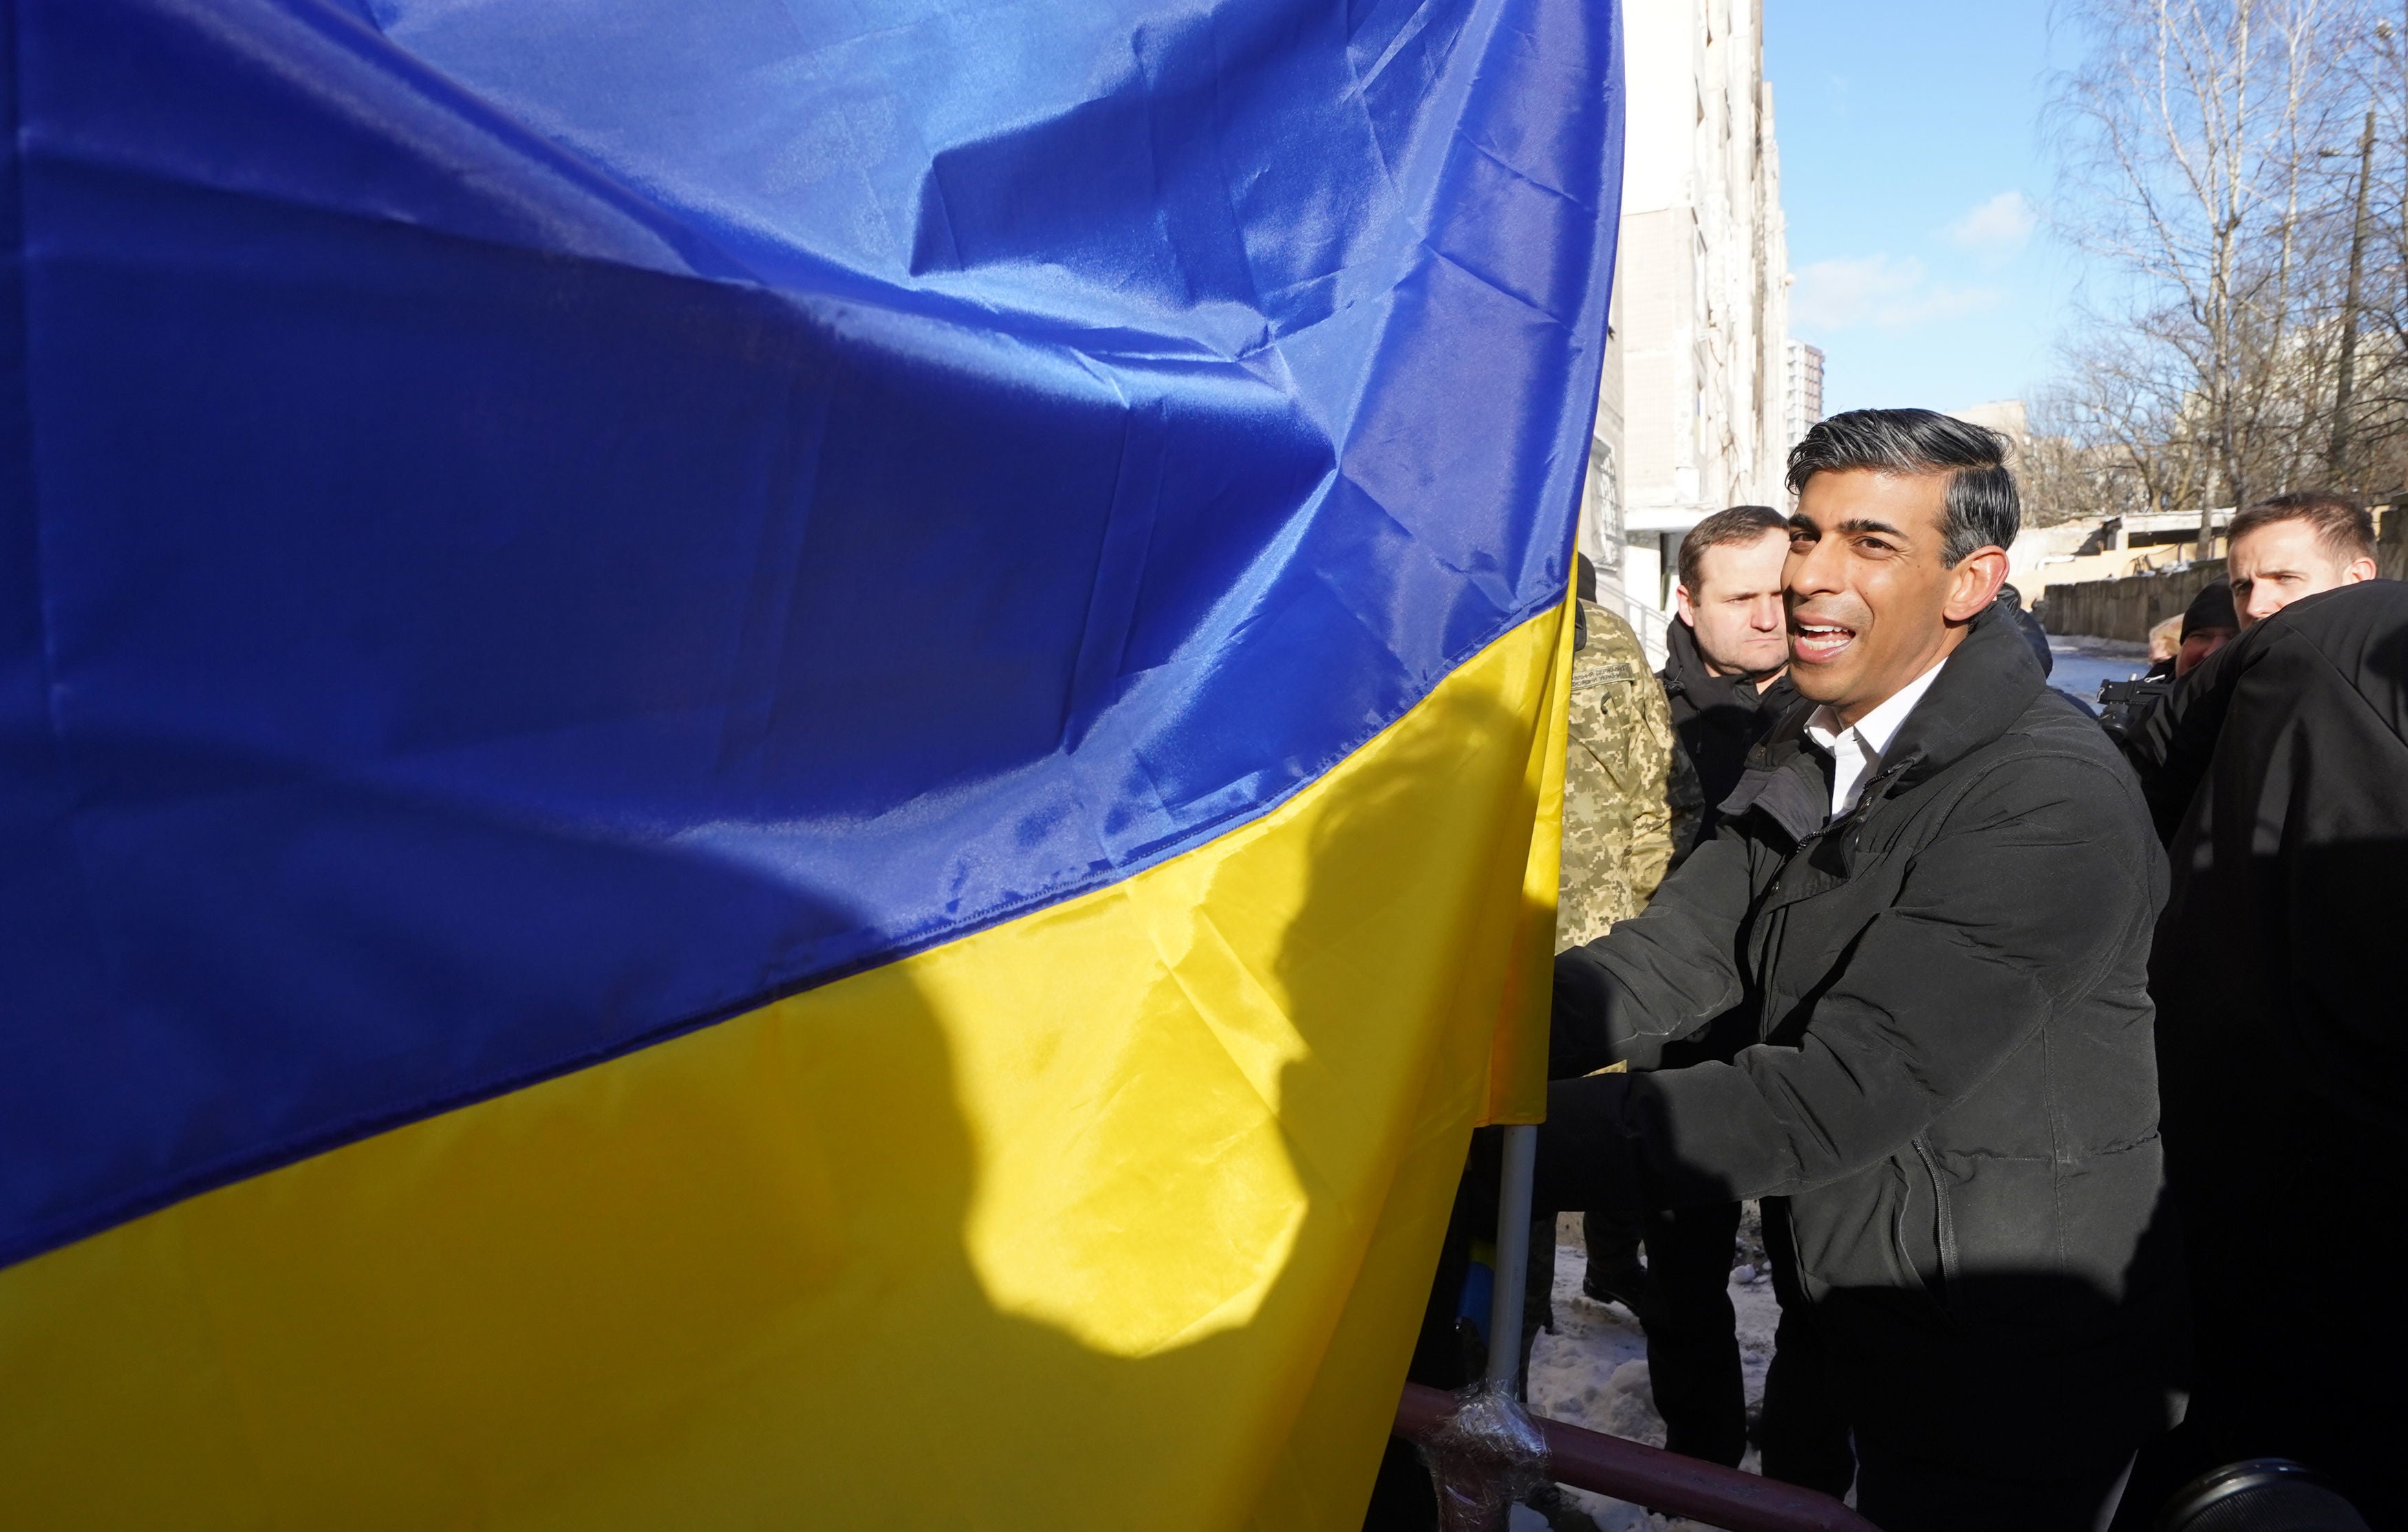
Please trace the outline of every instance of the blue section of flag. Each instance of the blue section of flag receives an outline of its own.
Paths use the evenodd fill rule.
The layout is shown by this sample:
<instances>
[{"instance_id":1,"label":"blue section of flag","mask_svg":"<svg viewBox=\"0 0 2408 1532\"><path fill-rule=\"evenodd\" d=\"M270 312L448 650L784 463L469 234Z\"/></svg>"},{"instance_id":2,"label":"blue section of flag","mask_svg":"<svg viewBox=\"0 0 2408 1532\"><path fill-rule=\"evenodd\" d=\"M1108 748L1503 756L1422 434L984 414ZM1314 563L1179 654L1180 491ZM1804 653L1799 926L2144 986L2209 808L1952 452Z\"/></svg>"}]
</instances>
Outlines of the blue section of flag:
<instances>
[{"instance_id":1,"label":"blue section of flag","mask_svg":"<svg viewBox=\"0 0 2408 1532\"><path fill-rule=\"evenodd\" d=\"M1560 0L1355 5L1079 0L964 7L716 0L478 7L385 0L6 0L13 145L0 190L0 1262L298 1154L611 1053L1103 884L1262 812L1396 719L1460 660L1561 596L1601 343L1621 137L1612 11Z\"/></svg>"}]
</instances>

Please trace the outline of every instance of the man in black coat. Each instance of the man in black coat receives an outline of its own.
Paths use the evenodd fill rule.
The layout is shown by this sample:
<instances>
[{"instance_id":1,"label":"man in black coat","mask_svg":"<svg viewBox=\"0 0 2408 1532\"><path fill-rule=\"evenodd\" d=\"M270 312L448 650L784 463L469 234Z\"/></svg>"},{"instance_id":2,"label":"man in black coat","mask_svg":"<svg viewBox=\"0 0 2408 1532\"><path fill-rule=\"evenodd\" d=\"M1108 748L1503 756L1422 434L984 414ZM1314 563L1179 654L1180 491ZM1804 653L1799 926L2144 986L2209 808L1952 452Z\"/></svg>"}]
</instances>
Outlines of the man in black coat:
<instances>
[{"instance_id":1,"label":"man in black coat","mask_svg":"<svg viewBox=\"0 0 2408 1532\"><path fill-rule=\"evenodd\" d=\"M2315 491L2288 493L2243 508L2232 519L2229 581L2222 615L2244 633L2299 599L2376 579L2374 524L2367 510L2350 495ZM2197 711L2179 747L2172 738L2177 721L2192 711L2191 701L2213 684L2204 662L2224 646L2205 643L2199 660L2177 668L2180 680L2143 708L2135 708L2122 728L2112 730L2139 774L2161 838L2171 841L2204 773L2224 711L2220 706ZM2186 641L2192 631L2187 613L2184 628Z\"/></svg>"},{"instance_id":2,"label":"man in black coat","mask_svg":"<svg viewBox=\"0 0 2408 1532\"><path fill-rule=\"evenodd\" d=\"M1555 1083L1540 1146L1541 1206L1696 1205L1762 1196L1828 1345L1858 1452L1858 1507L1887 1532L2088 1529L2136 1447L2163 1425L2162 1354L2172 1281L2151 1237L2162 1181L2145 960L2165 872L2132 773L2083 709L2045 685L2028 646L1994 602L2019 513L1997 435L1926 410L1852 411L1819 423L1791 454L1790 482L1799 494L1785 580L1795 683L1805 699L1758 748L1717 829L1636 920L1556 959L1555 1023L1630 1068ZM1658 1068L1669 1049L1739 1007L1755 1040L1723 1060Z\"/></svg>"},{"instance_id":3,"label":"man in black coat","mask_svg":"<svg viewBox=\"0 0 2408 1532\"><path fill-rule=\"evenodd\" d=\"M1785 678L1789 656L1782 580L1788 541L1786 519L1767 506L1736 506L1705 517L1684 537L1678 552L1677 618L1670 626L1667 663L1661 674L1676 737L1692 769L1671 775L1675 866L1713 832L1713 809L1739 783L1748 753L1798 698ZM1584 1288L1594 1299L1621 1298L1638 1312L1645 1331L1652 1390L1672 1452L1737 1467L1748 1446L1743 1372L1728 1284L1742 1210L1736 1201L1687 1206L1593 1209L1584 1220L1590 1260ZM1764 1445L1767 1473L1820 1488L1846 1489L1845 1429L1790 1428L1779 1415L1770 1415ZM1784 1381L1790 1395L1803 1396L1808 1341L1792 1324ZM1723 1043L1710 1027L1688 1045L1702 1058ZM1640 1276L1636 1251L1643 1236L1648 1264ZM1803 1438L1822 1450L1793 1451L1792 1438ZM1815 1418L1838 1423L1839 1411L1818 1408Z\"/></svg>"},{"instance_id":4,"label":"man in black coat","mask_svg":"<svg viewBox=\"0 0 2408 1532\"><path fill-rule=\"evenodd\" d=\"M1786 679L1788 646L1781 581L1786 548L1786 519L1767 506L1737 506L1705 518L1684 535L1679 550L1675 620L1668 627L1666 664L1660 673L1676 735L1696 773L1678 787L1696 795L1696 801L1674 803L1674 866L1712 834L1716 808L1737 784L1750 752L1799 696Z\"/></svg>"},{"instance_id":5,"label":"man in black coat","mask_svg":"<svg viewBox=\"0 0 2408 1532\"><path fill-rule=\"evenodd\" d=\"M2140 772L2145 795L2152 773L2137 742L2154 727L2152 722L2185 679L2238 633L2239 623L2229 580L2217 579L2198 592L2181 618L2175 652L2152 666L2137 680L2102 683L2099 699L2102 705L2100 723Z\"/></svg>"},{"instance_id":6,"label":"man in black coat","mask_svg":"<svg viewBox=\"0 0 2408 1532\"><path fill-rule=\"evenodd\" d=\"M2408 584L2348 583L2285 605L2202 664L2169 704L2143 761L2171 834L2173 883L2152 956L2169 1169L2187 1248L2198 1382L2189 1413L2176 1438L2147 1454L2128 1498L2139 1526L2179 1482L2218 1464L2262 1455L2291 1457L2329 1474L2377 1528L2408 1526L2407 1425L2400 1393L2408 1355L2401 1326L2369 1305L2370 1279L2396 1269L2397 1167L2408 1163L2408 1118L2399 1100L2408 1071L2408 1006L2399 981L2401 894L2408 869Z\"/></svg>"},{"instance_id":7,"label":"man in black coat","mask_svg":"<svg viewBox=\"0 0 2408 1532\"><path fill-rule=\"evenodd\" d=\"M1679 551L1678 620L1670 625L1664 682L1675 732L1695 770L1675 778L1674 867L1713 835L1718 808L1739 785L1751 752L1800 698L1788 675L1789 651L1784 580L1789 539L1787 519L1767 506L1737 506L1707 517L1684 536ZM1747 1445L1744 1390L1727 1279L1742 1209L1736 1201L1647 1210L1627 1238L1646 1240L1649 1306L1645 1314L1651 1383L1671 1451L1736 1465ZM1824 1344L1775 1220L1765 1230L1781 1318L1766 1385L1758 1443L1765 1475L1837 1495L1844 1494L1856 1471L1844 1409L1837 1399ZM1727 1057L1755 1038L1743 1013L1700 1028L1675 1046L1670 1064ZM1622 1227L1612 1210L1593 1210L1586 1216L1593 1274L1605 1231Z\"/></svg>"}]
</instances>

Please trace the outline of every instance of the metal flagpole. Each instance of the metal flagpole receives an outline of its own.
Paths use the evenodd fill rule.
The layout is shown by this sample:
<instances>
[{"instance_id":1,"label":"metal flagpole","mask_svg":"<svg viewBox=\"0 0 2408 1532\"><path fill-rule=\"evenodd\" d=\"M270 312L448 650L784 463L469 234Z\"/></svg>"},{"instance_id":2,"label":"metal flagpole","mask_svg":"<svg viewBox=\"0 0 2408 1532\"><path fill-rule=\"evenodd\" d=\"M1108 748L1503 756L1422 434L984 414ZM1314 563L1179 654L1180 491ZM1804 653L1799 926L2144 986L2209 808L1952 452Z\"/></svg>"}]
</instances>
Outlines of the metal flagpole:
<instances>
[{"instance_id":1,"label":"metal flagpole","mask_svg":"<svg viewBox=\"0 0 2408 1532\"><path fill-rule=\"evenodd\" d=\"M1490 1387L1510 1396L1515 1394L1519 1372L1531 1224L1531 1205L1538 1128L1534 1125L1510 1125L1502 1128L1502 1158L1486 1376Z\"/></svg>"}]
</instances>

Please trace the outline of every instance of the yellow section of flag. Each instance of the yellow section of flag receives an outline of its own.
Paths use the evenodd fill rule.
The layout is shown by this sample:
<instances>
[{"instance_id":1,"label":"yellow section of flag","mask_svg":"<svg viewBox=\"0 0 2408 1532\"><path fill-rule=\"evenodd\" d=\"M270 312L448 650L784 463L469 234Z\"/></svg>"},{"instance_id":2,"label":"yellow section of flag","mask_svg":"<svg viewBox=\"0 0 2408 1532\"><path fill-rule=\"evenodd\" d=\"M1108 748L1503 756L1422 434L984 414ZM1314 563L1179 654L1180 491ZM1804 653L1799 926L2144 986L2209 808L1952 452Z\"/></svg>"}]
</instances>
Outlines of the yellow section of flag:
<instances>
[{"instance_id":1,"label":"yellow section of flag","mask_svg":"<svg viewBox=\"0 0 2408 1532\"><path fill-rule=\"evenodd\" d=\"M1470 1126L1541 1110L1570 625L1559 611L1524 624L1461 666L1412 712L1271 814L1111 887L634 1053L231 1184L0 1273L0 1472L11 1525L90 1528L1103 1528L1353 1527L1386 1431Z\"/></svg>"}]
</instances>

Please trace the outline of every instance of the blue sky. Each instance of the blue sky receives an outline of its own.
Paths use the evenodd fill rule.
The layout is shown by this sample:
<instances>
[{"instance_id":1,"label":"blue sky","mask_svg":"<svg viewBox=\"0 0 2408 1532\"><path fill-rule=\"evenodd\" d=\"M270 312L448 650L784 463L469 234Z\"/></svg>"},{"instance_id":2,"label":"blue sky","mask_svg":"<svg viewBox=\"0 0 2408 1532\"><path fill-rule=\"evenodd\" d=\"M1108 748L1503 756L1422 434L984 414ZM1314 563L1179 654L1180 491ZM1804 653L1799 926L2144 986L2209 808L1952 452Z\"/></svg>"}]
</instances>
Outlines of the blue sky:
<instances>
[{"instance_id":1,"label":"blue sky","mask_svg":"<svg viewBox=\"0 0 2408 1532\"><path fill-rule=\"evenodd\" d=\"M2039 222L2052 176L2038 136L2049 69L2070 63L2070 39L2051 50L2045 0L1990 0L1983 5L1888 0L1765 0L1765 71L1773 87L1791 270L1791 333L1827 351L1826 412L1865 406L1919 405L1946 409L2027 394L2053 371L2051 347L2066 326L2078 265Z\"/></svg>"}]
</instances>

